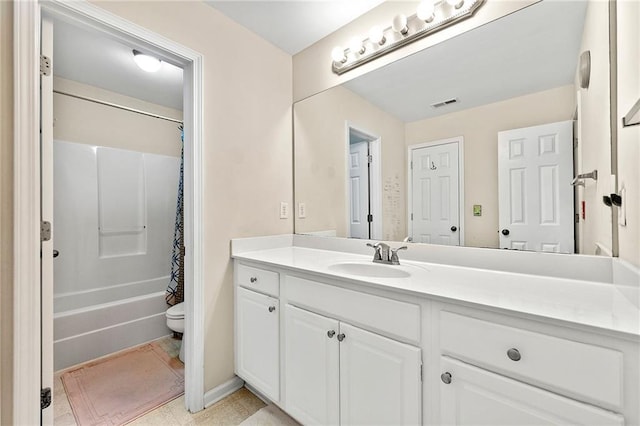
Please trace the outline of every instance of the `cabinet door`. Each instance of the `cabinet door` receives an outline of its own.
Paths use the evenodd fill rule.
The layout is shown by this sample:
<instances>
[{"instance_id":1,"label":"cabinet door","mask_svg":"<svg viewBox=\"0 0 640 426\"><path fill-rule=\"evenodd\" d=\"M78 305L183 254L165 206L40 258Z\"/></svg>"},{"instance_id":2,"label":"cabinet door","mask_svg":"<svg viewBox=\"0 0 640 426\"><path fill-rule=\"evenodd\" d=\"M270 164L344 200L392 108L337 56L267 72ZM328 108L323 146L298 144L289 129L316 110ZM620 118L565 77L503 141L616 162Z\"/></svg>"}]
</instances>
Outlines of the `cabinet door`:
<instances>
[{"instance_id":1,"label":"cabinet door","mask_svg":"<svg viewBox=\"0 0 640 426\"><path fill-rule=\"evenodd\" d=\"M339 348L337 339L338 329L338 321L297 308L287 304L285 310L285 406L288 413L304 424L338 425L339 421Z\"/></svg>"},{"instance_id":2,"label":"cabinet door","mask_svg":"<svg viewBox=\"0 0 640 426\"><path fill-rule=\"evenodd\" d=\"M237 292L236 335L237 343L236 366L238 375L266 396L274 401L279 401L279 308L277 299L238 287Z\"/></svg>"},{"instance_id":3,"label":"cabinet door","mask_svg":"<svg viewBox=\"0 0 640 426\"><path fill-rule=\"evenodd\" d=\"M340 392L341 398L340 415L341 425L401 425L421 423L421 352L419 348L404 344L341 322L340 327Z\"/></svg>"},{"instance_id":4,"label":"cabinet door","mask_svg":"<svg viewBox=\"0 0 640 426\"><path fill-rule=\"evenodd\" d=\"M509 426L526 425L624 425L624 420L622 416L540 389L524 383L501 376L448 357L441 357L441 372L450 374L450 383L446 384L441 380L441 424Z\"/></svg>"}]
</instances>

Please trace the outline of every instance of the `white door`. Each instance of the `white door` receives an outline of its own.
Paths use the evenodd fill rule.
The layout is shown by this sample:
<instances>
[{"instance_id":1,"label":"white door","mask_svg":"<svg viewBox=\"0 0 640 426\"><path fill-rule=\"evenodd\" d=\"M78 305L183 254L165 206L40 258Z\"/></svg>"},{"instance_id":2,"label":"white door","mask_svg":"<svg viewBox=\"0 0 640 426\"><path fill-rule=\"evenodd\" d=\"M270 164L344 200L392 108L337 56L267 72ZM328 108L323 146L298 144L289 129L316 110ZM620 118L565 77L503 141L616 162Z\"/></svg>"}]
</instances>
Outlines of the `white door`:
<instances>
[{"instance_id":1,"label":"white door","mask_svg":"<svg viewBox=\"0 0 640 426\"><path fill-rule=\"evenodd\" d=\"M369 189L368 142L359 142L349 146L350 150L349 159L349 211L350 237L355 238L367 239L370 238L370 227L368 219L369 211Z\"/></svg>"},{"instance_id":2,"label":"white door","mask_svg":"<svg viewBox=\"0 0 640 426\"><path fill-rule=\"evenodd\" d=\"M413 242L449 245L460 245L460 209L459 142L441 143L436 143L427 146L411 150L411 208L410 212L411 236Z\"/></svg>"},{"instance_id":3,"label":"white door","mask_svg":"<svg viewBox=\"0 0 640 426\"><path fill-rule=\"evenodd\" d=\"M41 389L50 388L53 393L53 261L54 245L53 230L54 226L53 219L53 77L52 72L48 75L41 75L41 146L40 150L41 166L41 221L51 223L51 235L50 240L41 242L41 333L42 339L41 346ZM51 19L43 16L41 28L41 54L49 58L53 59L53 23ZM53 425L53 402L49 407L42 410L42 425Z\"/></svg>"},{"instance_id":4,"label":"white door","mask_svg":"<svg viewBox=\"0 0 640 426\"><path fill-rule=\"evenodd\" d=\"M279 367L280 363L279 354L279 307L277 299L246 289L237 287L237 323L236 327L237 349L237 374L249 382L269 398L275 401L279 400Z\"/></svg>"},{"instance_id":5,"label":"white door","mask_svg":"<svg viewBox=\"0 0 640 426\"><path fill-rule=\"evenodd\" d=\"M574 253L574 209L573 188L570 184L573 177L573 153L572 120L538 126L506 131L498 133L499 193L499 218L500 248L566 253Z\"/></svg>"},{"instance_id":6,"label":"white door","mask_svg":"<svg viewBox=\"0 0 640 426\"><path fill-rule=\"evenodd\" d=\"M285 308L285 410L303 424L339 425L339 347L337 337L339 324L336 320L312 313L287 304Z\"/></svg>"},{"instance_id":7,"label":"white door","mask_svg":"<svg viewBox=\"0 0 640 426\"><path fill-rule=\"evenodd\" d=\"M521 382L507 378L447 357L441 357L441 370L443 374L450 374L450 383L446 384L441 380L440 384L441 418L439 424L446 425L489 425L493 426L544 425L613 425L623 426L624 422L623 416L555 394Z\"/></svg>"},{"instance_id":8,"label":"white door","mask_svg":"<svg viewBox=\"0 0 640 426\"><path fill-rule=\"evenodd\" d=\"M344 323L340 323L340 425L414 425L421 424L421 407L422 403L421 392L421 349L389 339Z\"/></svg>"}]
</instances>

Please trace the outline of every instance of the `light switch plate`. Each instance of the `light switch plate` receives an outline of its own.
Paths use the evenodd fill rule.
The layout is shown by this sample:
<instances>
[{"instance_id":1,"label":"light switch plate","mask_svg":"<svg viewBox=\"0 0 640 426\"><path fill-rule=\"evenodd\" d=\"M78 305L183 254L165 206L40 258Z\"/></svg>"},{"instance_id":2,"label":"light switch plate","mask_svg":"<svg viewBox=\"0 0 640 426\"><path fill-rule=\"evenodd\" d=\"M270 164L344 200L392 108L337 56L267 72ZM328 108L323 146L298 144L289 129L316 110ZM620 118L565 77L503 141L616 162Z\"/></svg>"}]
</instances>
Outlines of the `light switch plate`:
<instances>
[{"instance_id":1,"label":"light switch plate","mask_svg":"<svg viewBox=\"0 0 640 426\"><path fill-rule=\"evenodd\" d=\"M306 207L305 203L299 203L298 206L298 218L303 219L301 218L306 218Z\"/></svg>"},{"instance_id":2,"label":"light switch plate","mask_svg":"<svg viewBox=\"0 0 640 426\"><path fill-rule=\"evenodd\" d=\"M482 206L480 205L473 205L473 215L476 216L482 216Z\"/></svg>"},{"instance_id":3,"label":"light switch plate","mask_svg":"<svg viewBox=\"0 0 640 426\"><path fill-rule=\"evenodd\" d=\"M289 204L286 202L281 202L280 205L280 219L287 219L289 216Z\"/></svg>"}]
</instances>

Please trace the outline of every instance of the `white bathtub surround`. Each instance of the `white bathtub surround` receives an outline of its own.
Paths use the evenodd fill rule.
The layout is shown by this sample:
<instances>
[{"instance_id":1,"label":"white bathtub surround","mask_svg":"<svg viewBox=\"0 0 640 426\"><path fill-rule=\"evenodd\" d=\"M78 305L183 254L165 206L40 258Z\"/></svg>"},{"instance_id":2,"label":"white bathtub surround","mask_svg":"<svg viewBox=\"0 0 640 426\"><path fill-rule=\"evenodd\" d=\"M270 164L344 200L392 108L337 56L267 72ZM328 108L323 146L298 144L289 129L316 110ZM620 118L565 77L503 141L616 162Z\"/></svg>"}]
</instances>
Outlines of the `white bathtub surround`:
<instances>
[{"instance_id":1,"label":"white bathtub surround","mask_svg":"<svg viewBox=\"0 0 640 426\"><path fill-rule=\"evenodd\" d=\"M170 334L166 326L164 294L169 280L175 206L175 192L178 182L179 158L59 141L54 141L54 248L61 253L54 261L54 369L60 369Z\"/></svg>"},{"instance_id":2,"label":"white bathtub surround","mask_svg":"<svg viewBox=\"0 0 640 426\"><path fill-rule=\"evenodd\" d=\"M273 247L268 247L269 238L232 240L232 255L235 260L236 324L236 374L301 423L363 423L372 422L440 424L511 424L554 423L623 425L640 423L640 407L636 404L640 393L640 309L640 272L634 267L611 258L413 245L401 253L399 266L372 264L373 251L361 241L295 235L272 237ZM382 275L370 270L375 267L385 268Z\"/></svg>"}]
</instances>

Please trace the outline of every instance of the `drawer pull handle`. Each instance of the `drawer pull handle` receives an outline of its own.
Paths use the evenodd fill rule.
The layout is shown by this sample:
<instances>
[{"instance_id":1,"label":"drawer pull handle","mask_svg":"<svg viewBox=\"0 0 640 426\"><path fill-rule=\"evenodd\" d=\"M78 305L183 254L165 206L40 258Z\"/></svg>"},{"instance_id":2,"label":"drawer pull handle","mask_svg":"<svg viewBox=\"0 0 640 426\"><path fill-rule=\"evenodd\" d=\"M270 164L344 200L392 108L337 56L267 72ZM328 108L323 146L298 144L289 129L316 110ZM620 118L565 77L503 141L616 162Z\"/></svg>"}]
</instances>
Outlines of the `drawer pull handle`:
<instances>
[{"instance_id":1,"label":"drawer pull handle","mask_svg":"<svg viewBox=\"0 0 640 426\"><path fill-rule=\"evenodd\" d=\"M250 277L250 282L253 283L257 282L258 278L256 277Z\"/></svg>"},{"instance_id":2,"label":"drawer pull handle","mask_svg":"<svg viewBox=\"0 0 640 426\"><path fill-rule=\"evenodd\" d=\"M333 330L331 330L327 332L327 336L330 338L334 338L332 337L337 333Z\"/></svg>"},{"instance_id":3,"label":"drawer pull handle","mask_svg":"<svg viewBox=\"0 0 640 426\"><path fill-rule=\"evenodd\" d=\"M518 361L521 359L521 355L519 351L515 348L512 348L507 351L507 356L513 361Z\"/></svg>"},{"instance_id":4,"label":"drawer pull handle","mask_svg":"<svg viewBox=\"0 0 640 426\"><path fill-rule=\"evenodd\" d=\"M341 333L340 335L339 333L337 337L338 341L342 342L345 338L346 337L344 333Z\"/></svg>"},{"instance_id":5,"label":"drawer pull handle","mask_svg":"<svg viewBox=\"0 0 640 426\"><path fill-rule=\"evenodd\" d=\"M440 375L442 382L446 384L450 384L452 381L452 377L451 373L447 372L444 373Z\"/></svg>"},{"instance_id":6,"label":"drawer pull handle","mask_svg":"<svg viewBox=\"0 0 640 426\"><path fill-rule=\"evenodd\" d=\"M268 312L274 312L276 310L275 306L269 306L268 310L270 311Z\"/></svg>"}]
</instances>

